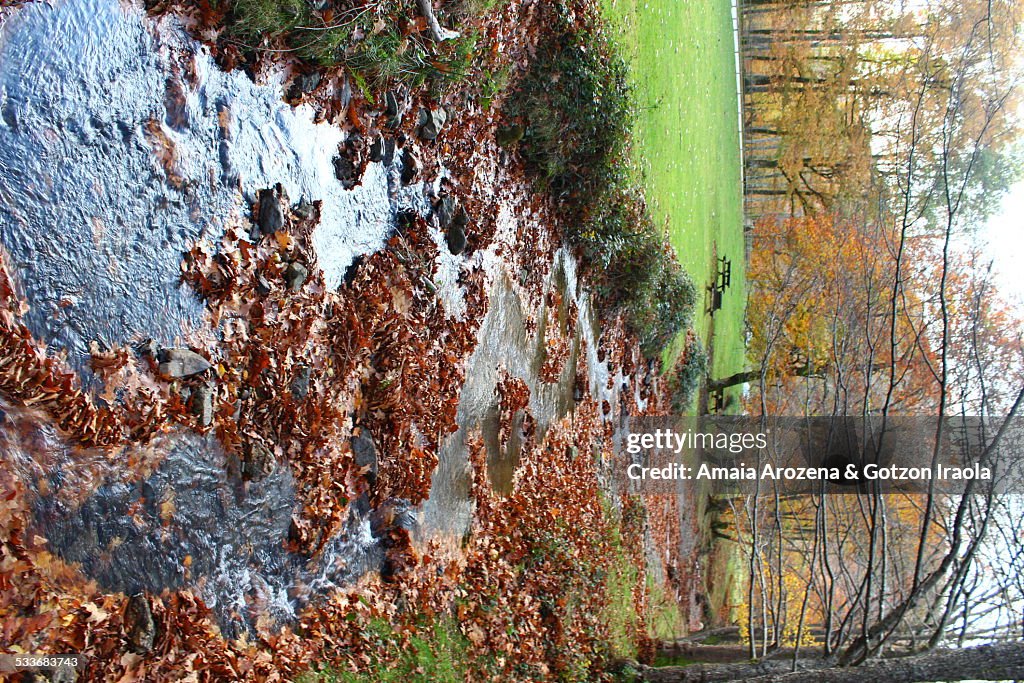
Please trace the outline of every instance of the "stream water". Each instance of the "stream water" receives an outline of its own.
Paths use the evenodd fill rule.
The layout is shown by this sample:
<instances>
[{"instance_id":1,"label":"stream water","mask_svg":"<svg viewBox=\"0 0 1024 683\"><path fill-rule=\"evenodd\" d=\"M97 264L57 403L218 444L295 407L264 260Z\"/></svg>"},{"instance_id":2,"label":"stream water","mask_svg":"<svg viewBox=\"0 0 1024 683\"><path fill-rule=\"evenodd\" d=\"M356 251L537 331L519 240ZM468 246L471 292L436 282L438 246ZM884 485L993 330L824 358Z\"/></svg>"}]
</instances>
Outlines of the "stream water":
<instances>
[{"instance_id":1,"label":"stream water","mask_svg":"<svg viewBox=\"0 0 1024 683\"><path fill-rule=\"evenodd\" d=\"M61 0L25 5L0 24L0 242L19 291L29 305L26 321L35 337L66 357L88 387L93 383L87 364L90 341L116 345L152 338L162 345L213 337L199 300L179 282L181 255L200 237L216 241L227 225L245 216L257 190L281 182L291 202L323 200L321 223L313 239L328 285L337 285L354 256L381 248L399 210L427 206L424 186L402 187L399 168L370 164L359 187L345 191L335 178L332 161L345 134L329 125L314 123L312 110L283 103L281 83L255 84L242 73L224 73L171 17L152 21L137 7L112 0ZM163 435L151 443L112 458L68 446L39 416L0 405L0 461L18 473L34 499L35 525L53 549L108 589L132 592L191 586L214 608L227 632L237 632L259 611L287 621L304 602L379 565L381 553L361 510L315 560L294 556L283 549L295 500L292 477L285 466L243 491L227 478L224 455L214 439L184 430ZM490 258L491 304L469 365L458 416L460 431L444 443L430 498L422 510L423 534L462 534L471 518L464 439L469 428L493 429L498 367L525 379L533 392L530 408L541 430L572 408L572 383L542 384L538 379L543 337L525 333L523 304L497 259ZM587 341L592 387L606 392L607 370L597 360L593 318L577 286L572 259L560 253L550 284L578 300L580 323L566 375L571 378L583 335ZM491 453L498 489L509 482L516 454ZM159 462L150 474L134 477L128 463ZM443 290L446 307L458 314L457 297Z\"/></svg>"}]
</instances>

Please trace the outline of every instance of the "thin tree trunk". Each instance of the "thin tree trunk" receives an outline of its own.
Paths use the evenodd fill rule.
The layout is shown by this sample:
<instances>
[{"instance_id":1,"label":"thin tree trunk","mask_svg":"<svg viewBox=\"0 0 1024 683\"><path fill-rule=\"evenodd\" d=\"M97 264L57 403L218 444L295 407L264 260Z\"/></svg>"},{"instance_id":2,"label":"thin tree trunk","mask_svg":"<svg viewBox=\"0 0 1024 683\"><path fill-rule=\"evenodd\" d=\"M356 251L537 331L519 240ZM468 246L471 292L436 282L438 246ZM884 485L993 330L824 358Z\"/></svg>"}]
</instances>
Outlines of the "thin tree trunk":
<instances>
[{"instance_id":1,"label":"thin tree trunk","mask_svg":"<svg viewBox=\"0 0 1024 683\"><path fill-rule=\"evenodd\" d=\"M432 36L435 41L439 42L460 37L460 32L449 30L441 26L432 8L431 0L418 0L418 4L421 12L426 19Z\"/></svg>"}]
</instances>

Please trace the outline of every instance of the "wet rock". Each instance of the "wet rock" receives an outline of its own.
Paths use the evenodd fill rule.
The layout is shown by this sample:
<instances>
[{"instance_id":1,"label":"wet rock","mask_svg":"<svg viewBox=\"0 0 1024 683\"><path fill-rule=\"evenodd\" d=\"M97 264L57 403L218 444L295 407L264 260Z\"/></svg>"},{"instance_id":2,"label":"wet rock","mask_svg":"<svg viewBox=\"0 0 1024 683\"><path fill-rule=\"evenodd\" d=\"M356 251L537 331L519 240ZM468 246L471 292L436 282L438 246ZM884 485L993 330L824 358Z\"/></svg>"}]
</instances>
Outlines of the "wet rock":
<instances>
[{"instance_id":1,"label":"wet rock","mask_svg":"<svg viewBox=\"0 0 1024 683\"><path fill-rule=\"evenodd\" d=\"M377 474L377 452L372 436L367 430L363 429L360 433L352 438L351 445L353 451L354 461L359 468L370 468L368 471L372 482Z\"/></svg>"},{"instance_id":2,"label":"wet rock","mask_svg":"<svg viewBox=\"0 0 1024 683\"><path fill-rule=\"evenodd\" d=\"M17 111L14 106L5 102L4 104L0 109L0 118L15 132L19 132L19 125Z\"/></svg>"},{"instance_id":3,"label":"wet rock","mask_svg":"<svg viewBox=\"0 0 1024 683\"><path fill-rule=\"evenodd\" d=\"M343 187L348 190L354 188L358 182L358 176L356 164L349 158L345 156L339 156L334 158L333 163L336 178L341 182Z\"/></svg>"},{"instance_id":4,"label":"wet rock","mask_svg":"<svg viewBox=\"0 0 1024 683\"><path fill-rule=\"evenodd\" d=\"M161 375L170 378L180 378L195 375L203 372L212 367L210 362L197 353L185 348L168 348L160 351L158 355L159 364L158 368Z\"/></svg>"},{"instance_id":5,"label":"wet rock","mask_svg":"<svg viewBox=\"0 0 1024 683\"><path fill-rule=\"evenodd\" d=\"M364 493L351 502L350 511L358 518L365 518L369 513L371 509L368 494Z\"/></svg>"},{"instance_id":6,"label":"wet rock","mask_svg":"<svg viewBox=\"0 0 1024 683\"><path fill-rule=\"evenodd\" d=\"M416 222L419 218L419 214L415 210L409 209L401 209L396 215L396 227L398 234L405 236L407 232L415 226Z\"/></svg>"},{"instance_id":7,"label":"wet rock","mask_svg":"<svg viewBox=\"0 0 1024 683\"><path fill-rule=\"evenodd\" d=\"M453 216L453 225L461 228L465 230L469 223L469 216L464 206L459 205Z\"/></svg>"},{"instance_id":8,"label":"wet rock","mask_svg":"<svg viewBox=\"0 0 1024 683\"><path fill-rule=\"evenodd\" d=\"M296 206L292 208L292 212L298 217L303 220L310 218L313 214L314 208L312 204L303 198Z\"/></svg>"},{"instance_id":9,"label":"wet rock","mask_svg":"<svg viewBox=\"0 0 1024 683\"><path fill-rule=\"evenodd\" d=\"M284 226L284 217L280 202L282 193L281 185L277 184L274 189L261 189L258 194L259 200L258 225L262 235L268 235L278 231Z\"/></svg>"},{"instance_id":10,"label":"wet rock","mask_svg":"<svg viewBox=\"0 0 1024 683\"><path fill-rule=\"evenodd\" d=\"M374 536L379 538L386 535L390 529L397 528L412 531L417 527L417 520L412 505L406 498L389 498L377 508L372 511L370 515L371 532Z\"/></svg>"},{"instance_id":11,"label":"wet rock","mask_svg":"<svg viewBox=\"0 0 1024 683\"><path fill-rule=\"evenodd\" d=\"M316 89L320 85L322 78L320 72L316 72L304 75L299 79L299 83L304 93L309 93Z\"/></svg>"},{"instance_id":12,"label":"wet rock","mask_svg":"<svg viewBox=\"0 0 1024 683\"><path fill-rule=\"evenodd\" d=\"M359 270L366 258L362 255L358 255L353 261L346 270L343 277L343 282L346 286L350 286L354 283Z\"/></svg>"},{"instance_id":13,"label":"wet rock","mask_svg":"<svg viewBox=\"0 0 1024 683\"><path fill-rule=\"evenodd\" d=\"M388 127L394 129L400 127L403 118L410 106L410 99L407 93L402 90L392 90L385 93L385 114Z\"/></svg>"},{"instance_id":14,"label":"wet rock","mask_svg":"<svg viewBox=\"0 0 1024 683\"><path fill-rule=\"evenodd\" d=\"M446 233L446 243L451 254L456 255L463 253L467 244L466 234L463 226L453 223L448 229Z\"/></svg>"},{"instance_id":15,"label":"wet rock","mask_svg":"<svg viewBox=\"0 0 1024 683\"><path fill-rule=\"evenodd\" d=\"M211 387L207 385L201 385L192 392L190 404L190 409L193 415L197 417L201 426L206 427L212 424L214 414L213 397L213 391Z\"/></svg>"},{"instance_id":16,"label":"wet rock","mask_svg":"<svg viewBox=\"0 0 1024 683\"><path fill-rule=\"evenodd\" d=\"M501 147L512 147L519 143L523 137L526 129L521 125L512 125L498 128L495 135L496 141Z\"/></svg>"},{"instance_id":17,"label":"wet rock","mask_svg":"<svg viewBox=\"0 0 1024 683\"><path fill-rule=\"evenodd\" d=\"M418 521L414 512L410 507L406 507L405 509L395 515L394 526L407 531L415 531L418 525Z\"/></svg>"},{"instance_id":18,"label":"wet rock","mask_svg":"<svg viewBox=\"0 0 1024 683\"><path fill-rule=\"evenodd\" d=\"M434 214L439 227L443 230L447 230L452 224L457 213L461 210L461 206L457 198L451 195L443 195L434 207Z\"/></svg>"},{"instance_id":19,"label":"wet rock","mask_svg":"<svg viewBox=\"0 0 1024 683\"><path fill-rule=\"evenodd\" d=\"M383 161L385 152L385 142L384 137L378 134L370 146L368 154L369 156L369 161L377 163Z\"/></svg>"},{"instance_id":20,"label":"wet rock","mask_svg":"<svg viewBox=\"0 0 1024 683\"><path fill-rule=\"evenodd\" d=\"M351 102L352 96L352 91L351 84L348 77L342 77L340 93L337 95L340 101L339 110L343 111L347 110Z\"/></svg>"},{"instance_id":21,"label":"wet rock","mask_svg":"<svg viewBox=\"0 0 1024 683\"><path fill-rule=\"evenodd\" d=\"M147 357L156 358L159 352L159 348L156 342L152 339L148 339L136 345L135 350L139 355Z\"/></svg>"},{"instance_id":22,"label":"wet rock","mask_svg":"<svg viewBox=\"0 0 1024 683\"><path fill-rule=\"evenodd\" d=\"M292 262L285 268L284 275L285 283L289 290L294 292L299 290L305 281L308 275L308 269L302 264L298 262Z\"/></svg>"},{"instance_id":23,"label":"wet rock","mask_svg":"<svg viewBox=\"0 0 1024 683\"><path fill-rule=\"evenodd\" d=\"M301 545L303 538L302 530L297 520L293 517L290 522L287 534L288 543L294 545Z\"/></svg>"},{"instance_id":24,"label":"wet rock","mask_svg":"<svg viewBox=\"0 0 1024 683\"><path fill-rule=\"evenodd\" d=\"M403 149L402 160L402 168L401 177L402 183L407 185L413 183L419 175L421 168L420 160L412 150L411 146L408 146Z\"/></svg>"},{"instance_id":25,"label":"wet rock","mask_svg":"<svg viewBox=\"0 0 1024 683\"><path fill-rule=\"evenodd\" d=\"M295 78L289 90L289 95L290 99L299 99L302 95L311 93L320 85L322 78L320 72L315 72L308 74L301 74Z\"/></svg>"},{"instance_id":26,"label":"wet rock","mask_svg":"<svg viewBox=\"0 0 1024 683\"><path fill-rule=\"evenodd\" d=\"M464 208L460 207L454 217L453 221L446 234L446 241L452 254L460 254L466 247L466 231L469 221L468 216Z\"/></svg>"},{"instance_id":27,"label":"wet rock","mask_svg":"<svg viewBox=\"0 0 1024 683\"><path fill-rule=\"evenodd\" d=\"M156 626L148 600L144 594L138 593L129 598L124 615L124 627L131 648L138 653L144 653L152 651L156 637Z\"/></svg>"},{"instance_id":28,"label":"wet rock","mask_svg":"<svg viewBox=\"0 0 1024 683\"><path fill-rule=\"evenodd\" d=\"M34 681L44 681L48 683L75 683L78 679L78 673L76 669L69 665L64 665L54 669L42 671L35 674ZM22 679L26 681L31 679Z\"/></svg>"},{"instance_id":29,"label":"wet rock","mask_svg":"<svg viewBox=\"0 0 1024 683\"><path fill-rule=\"evenodd\" d=\"M443 107L425 108L420 110L418 121L418 134L423 140L431 141L437 138L448 119L447 113Z\"/></svg>"},{"instance_id":30,"label":"wet rock","mask_svg":"<svg viewBox=\"0 0 1024 683\"><path fill-rule=\"evenodd\" d=\"M391 166L394 162L395 158L396 144L395 140L389 138L384 140L384 150L381 162L386 166Z\"/></svg>"},{"instance_id":31,"label":"wet rock","mask_svg":"<svg viewBox=\"0 0 1024 683\"><path fill-rule=\"evenodd\" d=\"M255 279L255 285L258 293L265 296L271 292L271 285L263 275L262 273L257 273Z\"/></svg>"},{"instance_id":32,"label":"wet rock","mask_svg":"<svg viewBox=\"0 0 1024 683\"><path fill-rule=\"evenodd\" d=\"M310 366L300 365L297 370L295 377L293 378L289 388L292 395L297 399L303 399L308 395L311 372Z\"/></svg>"},{"instance_id":33,"label":"wet rock","mask_svg":"<svg viewBox=\"0 0 1024 683\"><path fill-rule=\"evenodd\" d=\"M260 442L249 442L241 469L243 478L248 481L259 481L273 473L276 463L272 451Z\"/></svg>"}]
</instances>

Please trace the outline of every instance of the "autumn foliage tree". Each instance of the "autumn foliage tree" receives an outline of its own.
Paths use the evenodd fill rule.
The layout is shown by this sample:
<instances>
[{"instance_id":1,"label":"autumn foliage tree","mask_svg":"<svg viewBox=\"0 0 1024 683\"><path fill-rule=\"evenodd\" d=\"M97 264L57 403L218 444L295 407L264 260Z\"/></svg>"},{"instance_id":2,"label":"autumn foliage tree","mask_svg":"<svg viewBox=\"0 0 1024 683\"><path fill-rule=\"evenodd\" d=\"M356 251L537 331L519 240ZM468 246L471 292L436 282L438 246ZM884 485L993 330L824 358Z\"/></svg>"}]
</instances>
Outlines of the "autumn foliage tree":
<instances>
[{"instance_id":1,"label":"autumn foliage tree","mask_svg":"<svg viewBox=\"0 0 1024 683\"><path fill-rule=\"evenodd\" d=\"M777 417L854 416L889 421L912 415L928 428L933 466L955 416L973 415L985 427L982 448L959 456L994 463L1024 399L1024 362L1020 316L994 289L990 264L971 243L975 227L988 215L1015 172L1009 141L1017 136L1016 107L1021 7L1009 2L782 2L767 0L746 4L741 19L744 83L747 214L753 219L748 316L751 370L716 383L751 382L747 406L768 428ZM1013 582L984 571L982 559L994 538L1012 538L1013 518L991 486L974 483L961 495L943 495L932 486L895 498L870 485L854 496L831 495L828 485L801 497L791 497L772 484L759 482L727 502L747 568L741 619L751 658L782 653L794 671L810 658L822 666L864 666L875 658L936 650L976 628L981 594L1011 595ZM1015 632L1021 599L1004 597L989 614L1000 613L999 627L980 636L984 641ZM772 446L758 458L785 457Z\"/></svg>"}]
</instances>

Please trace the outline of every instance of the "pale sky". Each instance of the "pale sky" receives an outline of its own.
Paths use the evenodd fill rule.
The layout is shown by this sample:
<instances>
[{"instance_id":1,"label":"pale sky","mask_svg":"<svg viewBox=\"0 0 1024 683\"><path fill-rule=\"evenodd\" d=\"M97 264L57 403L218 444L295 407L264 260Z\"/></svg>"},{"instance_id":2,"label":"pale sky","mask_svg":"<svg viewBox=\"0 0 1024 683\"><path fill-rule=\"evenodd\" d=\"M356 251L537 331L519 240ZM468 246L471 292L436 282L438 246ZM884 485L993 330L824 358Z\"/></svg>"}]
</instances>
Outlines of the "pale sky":
<instances>
[{"instance_id":1,"label":"pale sky","mask_svg":"<svg viewBox=\"0 0 1024 683\"><path fill-rule=\"evenodd\" d=\"M986 252L993 260L997 286L1007 299L1016 302L1018 310L1024 310L1024 180L1012 186L1003 200L1001 210L991 217L986 227L978 235L986 244Z\"/></svg>"}]
</instances>

